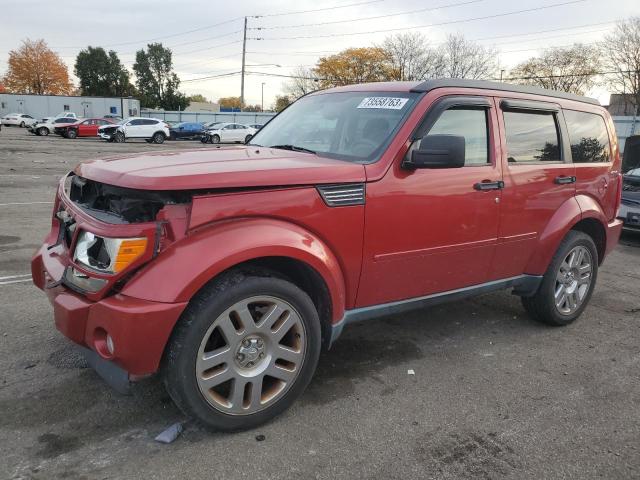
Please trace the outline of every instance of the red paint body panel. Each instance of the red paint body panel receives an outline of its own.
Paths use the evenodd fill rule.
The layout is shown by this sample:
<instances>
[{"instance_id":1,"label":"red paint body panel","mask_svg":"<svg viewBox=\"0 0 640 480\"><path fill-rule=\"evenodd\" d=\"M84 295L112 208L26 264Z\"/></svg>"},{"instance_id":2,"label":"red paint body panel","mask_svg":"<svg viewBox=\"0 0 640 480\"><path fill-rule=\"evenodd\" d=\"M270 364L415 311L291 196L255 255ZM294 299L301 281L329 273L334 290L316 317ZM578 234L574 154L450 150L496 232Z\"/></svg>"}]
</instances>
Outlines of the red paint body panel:
<instances>
[{"instance_id":1,"label":"red paint body panel","mask_svg":"<svg viewBox=\"0 0 640 480\"><path fill-rule=\"evenodd\" d=\"M580 219L592 218L600 222L606 230L606 253L616 246L622 223L614 219L620 197L620 158L610 117L602 108L570 100L542 98L521 93L467 88L440 88L423 95L377 162L363 165L324 158L309 154L258 147L228 147L113 157L78 165L76 174L103 183L141 190L189 190L193 195L191 203L164 206L155 223L113 225L100 222L75 206L60 187L54 211L64 205L82 228L104 236L147 236L154 247L131 269L109 278L108 287L94 294L80 295L62 286L46 288L61 278L66 267L74 265L70 249L63 245L52 247L58 236L58 222L54 217L51 231L32 261L33 283L47 292L54 306L56 325L68 337L95 350L96 333L105 330L114 336L116 349L113 361L137 376L155 371L173 327L192 296L216 275L242 262L263 257L286 257L304 262L321 276L331 295L332 323L340 322L346 310L447 291L524 274L542 275L563 237ZM513 165L508 162L503 118L499 103L502 98L550 101L562 107L598 113L604 116L611 136L612 162L601 164L550 163ZM456 169L404 170L400 166L419 122L439 98L450 95L483 96L489 100L490 164ZM366 183L366 204L344 207L328 207L315 188L319 184ZM417 84L397 82L342 87L336 90L381 91L407 91ZM476 191L472 185L483 180L504 181L503 190ZM553 182L557 176L577 176L577 184L559 185Z\"/></svg>"},{"instance_id":2,"label":"red paint body panel","mask_svg":"<svg viewBox=\"0 0 640 480\"><path fill-rule=\"evenodd\" d=\"M115 123L108 119L96 118L90 118L88 119L82 119L75 123L69 124L62 127L56 127L66 134L69 129L73 129L77 130L77 137L98 137L98 129L100 125L94 123L94 121L98 120L107 124L111 124Z\"/></svg>"}]
</instances>

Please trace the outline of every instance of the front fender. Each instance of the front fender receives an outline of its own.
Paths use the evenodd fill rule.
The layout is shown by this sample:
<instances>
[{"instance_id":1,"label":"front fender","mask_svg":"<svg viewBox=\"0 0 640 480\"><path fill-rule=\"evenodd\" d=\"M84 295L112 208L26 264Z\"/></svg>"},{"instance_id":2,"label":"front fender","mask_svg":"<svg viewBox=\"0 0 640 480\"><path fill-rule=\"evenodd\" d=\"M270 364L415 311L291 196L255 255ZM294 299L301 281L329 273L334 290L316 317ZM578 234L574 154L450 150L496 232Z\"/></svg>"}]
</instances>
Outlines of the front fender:
<instances>
[{"instance_id":1,"label":"front fender","mask_svg":"<svg viewBox=\"0 0 640 480\"><path fill-rule=\"evenodd\" d=\"M268 218L245 218L219 222L197 232L172 245L136 274L121 291L123 295L151 301L176 303L189 301L194 294L210 280L227 269L250 260L265 257L286 257L302 261L314 269L324 280L331 295L333 323L342 318L345 307L345 281L338 260L325 243L312 233L297 225L285 221Z\"/></svg>"}]
</instances>

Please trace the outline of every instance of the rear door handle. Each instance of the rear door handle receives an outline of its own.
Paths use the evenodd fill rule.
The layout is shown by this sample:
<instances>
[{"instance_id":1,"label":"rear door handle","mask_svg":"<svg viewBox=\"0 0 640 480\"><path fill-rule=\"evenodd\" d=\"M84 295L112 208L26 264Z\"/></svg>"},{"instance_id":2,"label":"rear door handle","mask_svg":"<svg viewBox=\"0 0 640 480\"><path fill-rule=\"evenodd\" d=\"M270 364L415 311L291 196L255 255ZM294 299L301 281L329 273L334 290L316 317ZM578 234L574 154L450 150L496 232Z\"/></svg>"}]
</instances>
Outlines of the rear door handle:
<instances>
[{"instance_id":1,"label":"rear door handle","mask_svg":"<svg viewBox=\"0 0 640 480\"><path fill-rule=\"evenodd\" d=\"M504 188L504 181L483 181L474 184L474 189L480 191L498 190Z\"/></svg>"},{"instance_id":2,"label":"rear door handle","mask_svg":"<svg viewBox=\"0 0 640 480\"><path fill-rule=\"evenodd\" d=\"M554 179L554 183L559 184L568 184L575 183L576 181L576 177L574 176L559 176Z\"/></svg>"}]
</instances>

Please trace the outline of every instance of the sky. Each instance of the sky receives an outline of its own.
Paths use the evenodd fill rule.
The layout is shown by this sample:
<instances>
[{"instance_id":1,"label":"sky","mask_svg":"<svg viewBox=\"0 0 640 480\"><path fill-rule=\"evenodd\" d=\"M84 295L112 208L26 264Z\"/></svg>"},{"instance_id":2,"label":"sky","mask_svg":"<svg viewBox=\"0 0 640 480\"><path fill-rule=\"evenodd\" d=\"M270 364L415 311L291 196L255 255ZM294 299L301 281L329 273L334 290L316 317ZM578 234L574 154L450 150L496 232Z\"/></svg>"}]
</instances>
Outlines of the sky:
<instances>
[{"instance_id":1,"label":"sky","mask_svg":"<svg viewBox=\"0 0 640 480\"><path fill-rule=\"evenodd\" d=\"M575 42L592 43L599 41L614 28L616 21L640 14L640 2L636 0L519 0L299 0L295 1L273 0L200 1L196 0L112 0L97 2L70 0L59 2L36 0L29 2L0 0L0 76L6 71L9 51L19 47L21 40L42 38L64 59L72 75L75 55L89 44L115 50L130 71L137 51L155 40L173 50L174 69L182 81L180 89L187 94L199 93L215 101L220 97L240 95L240 75L204 78L240 72L244 16L248 17L246 69L250 73L245 78L245 102L260 105L263 88L265 109L271 105L287 79L275 75L289 75L298 66L313 66L319 58L350 47L363 47L381 43L388 35L405 32L420 32L435 46L450 34L462 34L468 39L498 50L501 68L506 70L551 46L569 46ZM608 104L608 92L601 87L587 93Z\"/></svg>"}]
</instances>

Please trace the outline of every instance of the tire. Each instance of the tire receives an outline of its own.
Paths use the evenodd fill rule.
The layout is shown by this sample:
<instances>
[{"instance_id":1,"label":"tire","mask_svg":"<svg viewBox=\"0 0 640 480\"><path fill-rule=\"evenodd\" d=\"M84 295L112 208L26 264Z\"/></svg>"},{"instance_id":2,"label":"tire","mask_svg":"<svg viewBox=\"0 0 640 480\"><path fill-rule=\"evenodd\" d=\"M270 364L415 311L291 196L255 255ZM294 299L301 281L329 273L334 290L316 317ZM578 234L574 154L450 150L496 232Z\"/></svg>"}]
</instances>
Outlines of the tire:
<instances>
[{"instance_id":1,"label":"tire","mask_svg":"<svg viewBox=\"0 0 640 480\"><path fill-rule=\"evenodd\" d=\"M74 139L77 138L78 134L77 130L73 129L68 129L66 133L66 137L70 139Z\"/></svg>"},{"instance_id":2,"label":"tire","mask_svg":"<svg viewBox=\"0 0 640 480\"><path fill-rule=\"evenodd\" d=\"M208 135L202 135L200 139L201 143L205 144L208 143Z\"/></svg>"},{"instance_id":3,"label":"tire","mask_svg":"<svg viewBox=\"0 0 640 480\"><path fill-rule=\"evenodd\" d=\"M176 133L170 133L169 139L172 141L175 141L177 138L175 134Z\"/></svg>"},{"instance_id":4,"label":"tire","mask_svg":"<svg viewBox=\"0 0 640 480\"><path fill-rule=\"evenodd\" d=\"M165 134L161 132L156 132L152 137L152 139L153 143L160 144L162 144L165 140Z\"/></svg>"},{"instance_id":5,"label":"tire","mask_svg":"<svg viewBox=\"0 0 640 480\"><path fill-rule=\"evenodd\" d=\"M251 141L252 135L251 136L250 134L246 136L244 142L245 144L249 143L250 139Z\"/></svg>"},{"instance_id":6,"label":"tire","mask_svg":"<svg viewBox=\"0 0 640 480\"><path fill-rule=\"evenodd\" d=\"M44 136L48 136L49 135L49 131L48 128L44 127L39 127L37 131L38 135Z\"/></svg>"},{"instance_id":7,"label":"tire","mask_svg":"<svg viewBox=\"0 0 640 480\"><path fill-rule=\"evenodd\" d=\"M118 143L124 143L126 139L124 133L122 132L116 132L113 136L113 142Z\"/></svg>"},{"instance_id":8,"label":"tire","mask_svg":"<svg viewBox=\"0 0 640 480\"><path fill-rule=\"evenodd\" d=\"M269 421L284 411L302 394L315 372L321 347L321 334L318 314L309 296L294 284L263 272L247 274L232 271L209 284L191 301L174 330L163 359L162 372L166 389L178 407L186 414L211 430L232 431L249 429ZM262 315L279 305L283 309L265 319L255 307L261 305ZM282 363L281 352L286 352L289 362ZM217 361L205 361L206 352ZM241 318L235 311L245 312Z\"/></svg>"},{"instance_id":9,"label":"tire","mask_svg":"<svg viewBox=\"0 0 640 480\"><path fill-rule=\"evenodd\" d=\"M23 120L20 124L21 129L22 128L25 128L25 123Z\"/></svg>"},{"instance_id":10,"label":"tire","mask_svg":"<svg viewBox=\"0 0 640 480\"><path fill-rule=\"evenodd\" d=\"M598 269L598 253L593 239L588 235L582 232L572 230L565 236L551 261L540 286L536 294L531 297L523 297L522 302L525 309L536 321L554 326L564 326L570 324L580 316L588 304L596 284Z\"/></svg>"},{"instance_id":11,"label":"tire","mask_svg":"<svg viewBox=\"0 0 640 480\"><path fill-rule=\"evenodd\" d=\"M210 137L210 142L213 144L219 144L220 142L220 136L216 134Z\"/></svg>"}]
</instances>

